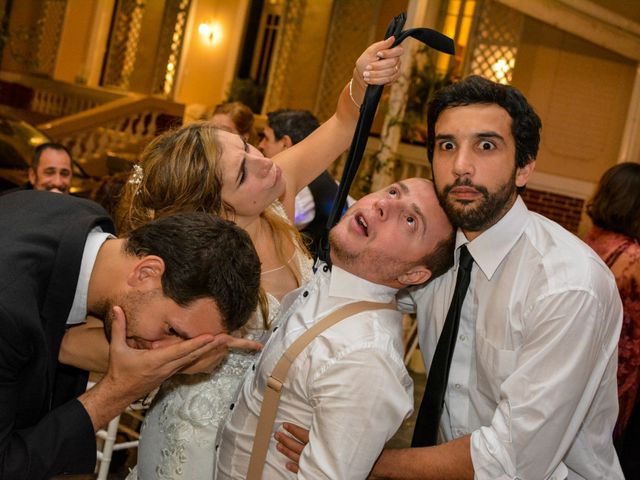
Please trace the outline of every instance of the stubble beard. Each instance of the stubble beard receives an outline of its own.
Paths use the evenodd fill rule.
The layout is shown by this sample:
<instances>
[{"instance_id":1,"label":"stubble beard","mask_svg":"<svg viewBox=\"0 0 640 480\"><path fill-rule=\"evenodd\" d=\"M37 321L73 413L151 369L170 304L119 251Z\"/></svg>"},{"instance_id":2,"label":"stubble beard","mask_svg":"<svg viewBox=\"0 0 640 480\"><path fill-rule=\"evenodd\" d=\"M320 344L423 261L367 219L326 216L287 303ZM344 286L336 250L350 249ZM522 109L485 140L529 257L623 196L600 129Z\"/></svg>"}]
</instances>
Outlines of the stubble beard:
<instances>
[{"instance_id":1,"label":"stubble beard","mask_svg":"<svg viewBox=\"0 0 640 480\"><path fill-rule=\"evenodd\" d=\"M443 190L436 189L437 197L439 202L453 226L468 231L477 232L486 230L499 221L513 203L516 191L515 178L516 173L515 168L509 181L500 186L496 192L492 193L484 186L474 184L468 179L457 179L453 184L445 186ZM474 207L470 207L471 201L458 201L450 200L449 193L452 189L459 186L465 186L474 187L482 196L482 200Z\"/></svg>"}]
</instances>

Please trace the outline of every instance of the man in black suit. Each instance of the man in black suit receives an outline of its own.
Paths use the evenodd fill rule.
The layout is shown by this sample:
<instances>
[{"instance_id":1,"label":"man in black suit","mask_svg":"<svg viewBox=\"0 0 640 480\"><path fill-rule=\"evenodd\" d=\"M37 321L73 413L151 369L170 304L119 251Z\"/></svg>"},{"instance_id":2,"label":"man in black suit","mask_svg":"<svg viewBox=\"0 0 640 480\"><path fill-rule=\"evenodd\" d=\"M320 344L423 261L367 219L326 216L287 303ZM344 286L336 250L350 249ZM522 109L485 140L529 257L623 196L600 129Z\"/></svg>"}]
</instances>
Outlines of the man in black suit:
<instances>
[{"instance_id":1,"label":"man in black suit","mask_svg":"<svg viewBox=\"0 0 640 480\"><path fill-rule=\"evenodd\" d=\"M112 222L100 206L84 199L38 191L22 191L0 197L0 397L0 479L46 479L56 474L92 472L95 464L95 431L175 372L206 367L216 360L215 351L230 340L224 332L235 330L245 323L257 305L261 265L248 235L234 224L203 213L181 214L157 220L135 230L122 239L115 239ZM85 376L72 374L58 363L58 350L66 327L83 321L88 313L102 319L111 342L109 366L106 375L95 387L83 393Z\"/></svg>"}]
</instances>

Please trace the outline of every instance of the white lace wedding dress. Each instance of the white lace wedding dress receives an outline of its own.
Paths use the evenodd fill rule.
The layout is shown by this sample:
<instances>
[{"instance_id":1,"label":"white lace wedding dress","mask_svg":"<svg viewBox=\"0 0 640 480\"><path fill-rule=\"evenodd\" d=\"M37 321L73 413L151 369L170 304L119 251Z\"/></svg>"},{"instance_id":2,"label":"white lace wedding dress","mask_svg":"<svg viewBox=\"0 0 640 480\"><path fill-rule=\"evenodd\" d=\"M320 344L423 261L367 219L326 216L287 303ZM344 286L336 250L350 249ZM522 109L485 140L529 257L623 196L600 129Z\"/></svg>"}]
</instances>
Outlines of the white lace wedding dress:
<instances>
[{"instance_id":1,"label":"white lace wedding dress","mask_svg":"<svg viewBox=\"0 0 640 480\"><path fill-rule=\"evenodd\" d=\"M178 375L164 382L145 416L138 452L138 463L126 480L184 479L188 480L209 479L213 478L215 456L214 451L218 427L225 417L246 370L256 361L255 352L235 350L230 352L225 361L212 374ZM249 323L246 338L263 342L267 334L259 308L256 314ZM297 262L305 283L311 276L311 261L297 250L292 260ZM269 319L272 326L279 310L279 301L267 292L269 303Z\"/></svg>"}]
</instances>

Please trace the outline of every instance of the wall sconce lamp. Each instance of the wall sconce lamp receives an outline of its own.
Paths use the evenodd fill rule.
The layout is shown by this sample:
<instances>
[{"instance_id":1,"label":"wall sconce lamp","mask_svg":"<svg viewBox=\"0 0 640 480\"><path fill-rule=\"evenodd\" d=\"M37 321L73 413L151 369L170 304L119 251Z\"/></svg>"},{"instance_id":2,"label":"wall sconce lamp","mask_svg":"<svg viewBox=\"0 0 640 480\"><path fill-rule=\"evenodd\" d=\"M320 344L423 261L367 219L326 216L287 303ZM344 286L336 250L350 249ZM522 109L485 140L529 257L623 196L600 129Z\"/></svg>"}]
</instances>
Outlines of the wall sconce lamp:
<instances>
[{"instance_id":1,"label":"wall sconce lamp","mask_svg":"<svg viewBox=\"0 0 640 480\"><path fill-rule=\"evenodd\" d=\"M201 23L198 28L198 31L202 37L208 44L213 45L219 43L222 37L222 29L219 23L210 22L212 23Z\"/></svg>"}]
</instances>

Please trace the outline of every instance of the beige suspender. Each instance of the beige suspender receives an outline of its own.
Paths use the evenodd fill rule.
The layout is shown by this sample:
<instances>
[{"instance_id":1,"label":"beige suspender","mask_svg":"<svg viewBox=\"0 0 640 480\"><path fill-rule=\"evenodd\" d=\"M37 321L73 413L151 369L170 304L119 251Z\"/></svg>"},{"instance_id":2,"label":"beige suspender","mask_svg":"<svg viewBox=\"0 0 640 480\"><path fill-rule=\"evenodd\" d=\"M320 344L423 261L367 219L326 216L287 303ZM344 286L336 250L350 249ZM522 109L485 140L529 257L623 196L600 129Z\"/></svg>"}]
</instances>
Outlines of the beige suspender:
<instances>
[{"instance_id":1,"label":"beige suspender","mask_svg":"<svg viewBox=\"0 0 640 480\"><path fill-rule=\"evenodd\" d=\"M305 332L284 352L267 381L267 386L265 390L250 460L247 476L247 480L261 480L269 443L279 403L282 386L286 380L289 369L295 359L313 339L325 330L346 318L368 310L395 309L395 303L383 303L360 301L343 307L319 321Z\"/></svg>"}]
</instances>

